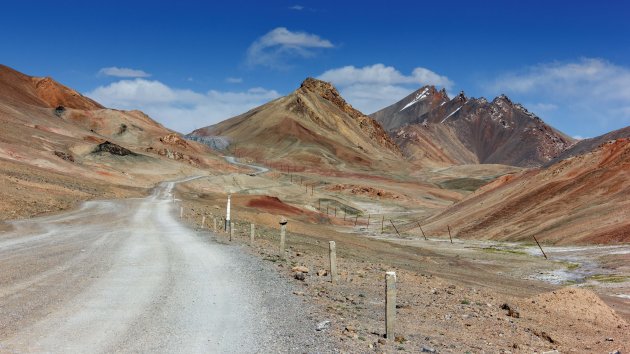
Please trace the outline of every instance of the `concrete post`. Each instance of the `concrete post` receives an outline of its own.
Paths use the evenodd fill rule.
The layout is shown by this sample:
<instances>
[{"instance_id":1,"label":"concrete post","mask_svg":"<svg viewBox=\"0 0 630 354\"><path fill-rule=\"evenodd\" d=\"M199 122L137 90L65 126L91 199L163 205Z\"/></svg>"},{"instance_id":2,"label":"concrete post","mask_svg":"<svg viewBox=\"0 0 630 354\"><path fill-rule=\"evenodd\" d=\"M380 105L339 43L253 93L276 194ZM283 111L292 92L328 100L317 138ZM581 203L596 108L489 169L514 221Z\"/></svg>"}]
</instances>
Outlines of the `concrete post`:
<instances>
[{"instance_id":1,"label":"concrete post","mask_svg":"<svg viewBox=\"0 0 630 354\"><path fill-rule=\"evenodd\" d=\"M217 219L215 216L213 219L213 232L216 233L217 231Z\"/></svg>"},{"instance_id":2,"label":"concrete post","mask_svg":"<svg viewBox=\"0 0 630 354\"><path fill-rule=\"evenodd\" d=\"M255 234L255 225L256 224L252 223L250 225L250 243L253 247L254 244Z\"/></svg>"},{"instance_id":3,"label":"concrete post","mask_svg":"<svg viewBox=\"0 0 630 354\"><path fill-rule=\"evenodd\" d=\"M385 316L386 320L386 338L394 340L395 336L396 310L396 273L392 271L386 273L386 311Z\"/></svg>"},{"instance_id":4,"label":"concrete post","mask_svg":"<svg viewBox=\"0 0 630 354\"><path fill-rule=\"evenodd\" d=\"M285 247L286 227L287 222L286 218L282 217L279 222L281 226L280 239L280 257L281 259L285 259Z\"/></svg>"},{"instance_id":5,"label":"concrete post","mask_svg":"<svg viewBox=\"0 0 630 354\"><path fill-rule=\"evenodd\" d=\"M201 228L202 230L205 226L205 222L206 218L205 216L206 215L202 216Z\"/></svg>"},{"instance_id":6,"label":"concrete post","mask_svg":"<svg viewBox=\"0 0 630 354\"><path fill-rule=\"evenodd\" d=\"M230 226L230 222L231 200L231 194L228 194L227 204L226 211L225 230L226 232L229 225Z\"/></svg>"},{"instance_id":7,"label":"concrete post","mask_svg":"<svg viewBox=\"0 0 630 354\"><path fill-rule=\"evenodd\" d=\"M229 237L229 241L233 241L232 240L234 233L234 222L230 222L230 228Z\"/></svg>"},{"instance_id":8,"label":"concrete post","mask_svg":"<svg viewBox=\"0 0 630 354\"><path fill-rule=\"evenodd\" d=\"M180 208L180 219L183 219L183 215L184 209L182 205Z\"/></svg>"},{"instance_id":9,"label":"concrete post","mask_svg":"<svg viewBox=\"0 0 630 354\"><path fill-rule=\"evenodd\" d=\"M336 284L338 281L337 269L336 254L336 245L335 241L329 241L329 249L330 267L331 283Z\"/></svg>"}]
</instances>

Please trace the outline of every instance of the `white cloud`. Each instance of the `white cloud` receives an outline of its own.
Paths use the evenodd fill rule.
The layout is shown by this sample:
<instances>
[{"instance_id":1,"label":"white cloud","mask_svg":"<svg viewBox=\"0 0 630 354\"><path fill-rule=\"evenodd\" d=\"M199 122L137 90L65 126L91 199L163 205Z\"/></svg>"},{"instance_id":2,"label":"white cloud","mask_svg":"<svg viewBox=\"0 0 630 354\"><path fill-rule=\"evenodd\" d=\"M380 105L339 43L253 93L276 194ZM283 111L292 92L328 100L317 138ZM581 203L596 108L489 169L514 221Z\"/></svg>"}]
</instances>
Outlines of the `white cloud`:
<instances>
[{"instance_id":1,"label":"white cloud","mask_svg":"<svg viewBox=\"0 0 630 354\"><path fill-rule=\"evenodd\" d=\"M334 46L330 41L322 38L317 35L304 32L293 32L283 27L278 27L259 38L251 44L247 51L247 64L254 66L259 65L274 68L280 68L285 65L288 60L292 58L299 57L306 58L314 56L316 49L333 48Z\"/></svg>"},{"instance_id":2,"label":"white cloud","mask_svg":"<svg viewBox=\"0 0 630 354\"><path fill-rule=\"evenodd\" d=\"M516 99L524 101L544 101L549 109L544 110L545 106L533 107L534 112L537 108L543 113L547 113L544 118L549 117L558 128L590 135L598 135L610 130L621 128L630 124L630 116L625 108L630 107L630 68L617 65L603 59L593 58L583 58L570 62L556 62L539 64L520 71L504 74L484 88L492 94L506 93Z\"/></svg>"},{"instance_id":3,"label":"white cloud","mask_svg":"<svg viewBox=\"0 0 630 354\"><path fill-rule=\"evenodd\" d=\"M318 78L332 83L339 88L345 99L358 109L367 114L374 112L398 101L420 87L426 85L432 85L449 89L455 84L447 77L436 73L428 69L420 67L413 69L410 75L405 75L395 68L380 63L360 68L353 66L347 66L329 70L321 74Z\"/></svg>"},{"instance_id":4,"label":"white cloud","mask_svg":"<svg viewBox=\"0 0 630 354\"><path fill-rule=\"evenodd\" d=\"M86 95L108 107L127 110L138 109L143 111L167 127L183 133L188 133L195 129L216 123L220 121L242 113L250 109L267 102L280 96L278 92L261 88L252 88L248 90L236 92L211 90L205 93L201 93L186 89L180 89L172 88L156 80L135 79L118 81L105 86L98 87Z\"/></svg>"},{"instance_id":5,"label":"white cloud","mask_svg":"<svg viewBox=\"0 0 630 354\"><path fill-rule=\"evenodd\" d=\"M575 62L564 63L556 62L537 65L518 73L510 73L499 78L494 84L495 90L505 90L520 93L529 93L535 91L553 92L557 95L568 97L578 96L583 98L596 97L607 101L618 100L630 101L630 69L615 65L602 59L583 58Z\"/></svg>"},{"instance_id":6,"label":"white cloud","mask_svg":"<svg viewBox=\"0 0 630 354\"><path fill-rule=\"evenodd\" d=\"M142 70L127 68L111 67L107 67L99 70L99 74L109 76L127 78L144 78L149 77L152 75Z\"/></svg>"},{"instance_id":7,"label":"white cloud","mask_svg":"<svg viewBox=\"0 0 630 354\"><path fill-rule=\"evenodd\" d=\"M304 6L300 5L294 5L290 7L288 8L292 10L300 11L304 9Z\"/></svg>"},{"instance_id":8,"label":"white cloud","mask_svg":"<svg viewBox=\"0 0 630 354\"><path fill-rule=\"evenodd\" d=\"M243 81L243 79L241 78L231 77L227 77L225 81L229 83L242 83Z\"/></svg>"}]
</instances>

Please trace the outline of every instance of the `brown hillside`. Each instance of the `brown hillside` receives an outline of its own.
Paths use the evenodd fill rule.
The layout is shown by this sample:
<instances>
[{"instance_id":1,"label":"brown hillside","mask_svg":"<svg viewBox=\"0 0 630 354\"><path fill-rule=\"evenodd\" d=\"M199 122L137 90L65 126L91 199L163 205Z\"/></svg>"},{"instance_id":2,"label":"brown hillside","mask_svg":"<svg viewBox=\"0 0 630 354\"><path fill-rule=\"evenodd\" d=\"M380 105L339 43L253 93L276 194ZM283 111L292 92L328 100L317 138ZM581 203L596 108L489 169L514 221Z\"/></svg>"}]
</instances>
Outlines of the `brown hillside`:
<instances>
[{"instance_id":1,"label":"brown hillside","mask_svg":"<svg viewBox=\"0 0 630 354\"><path fill-rule=\"evenodd\" d=\"M577 243L607 243L630 242L630 156L630 139L624 138L602 144L594 150L556 163L546 168L526 171L517 175L505 176L490 183L463 200L428 220L430 230L441 230L450 225L456 232L456 237L503 240L519 240L532 241L532 235L543 241L562 244Z\"/></svg>"},{"instance_id":2,"label":"brown hillside","mask_svg":"<svg viewBox=\"0 0 630 354\"><path fill-rule=\"evenodd\" d=\"M99 104L71 89L48 78L41 79L28 76L5 66L0 66L0 165L2 185L0 197L3 201L4 219L24 216L66 208L78 200L110 196L123 190L152 186L158 181L193 174L202 174L201 168L221 166L227 170L234 169L204 145L184 140L175 133L156 122L140 111L123 111L104 108ZM28 191L43 191L34 194Z\"/></svg>"},{"instance_id":3,"label":"brown hillside","mask_svg":"<svg viewBox=\"0 0 630 354\"><path fill-rule=\"evenodd\" d=\"M48 77L44 78L31 77L14 70L4 65L0 65L0 94L6 100L10 100L36 106L53 108L60 106L77 109L87 110L102 109L104 107L98 103L63 85Z\"/></svg>"}]
</instances>

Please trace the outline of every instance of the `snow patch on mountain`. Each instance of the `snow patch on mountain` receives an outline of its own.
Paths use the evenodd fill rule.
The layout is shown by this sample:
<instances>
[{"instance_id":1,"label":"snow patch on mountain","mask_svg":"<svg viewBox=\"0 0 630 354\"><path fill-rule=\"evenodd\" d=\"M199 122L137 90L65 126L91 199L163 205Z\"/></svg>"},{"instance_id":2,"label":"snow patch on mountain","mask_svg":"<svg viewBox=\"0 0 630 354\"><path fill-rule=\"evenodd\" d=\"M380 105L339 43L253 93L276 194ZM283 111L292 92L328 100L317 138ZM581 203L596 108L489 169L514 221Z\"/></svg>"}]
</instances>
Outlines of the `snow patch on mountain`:
<instances>
[{"instance_id":1,"label":"snow patch on mountain","mask_svg":"<svg viewBox=\"0 0 630 354\"><path fill-rule=\"evenodd\" d=\"M443 123L450 117L460 110L463 106L461 106L458 108L443 119L440 123Z\"/></svg>"},{"instance_id":2,"label":"snow patch on mountain","mask_svg":"<svg viewBox=\"0 0 630 354\"><path fill-rule=\"evenodd\" d=\"M423 99L429 96L428 95L429 88L425 88L421 93L417 94L415 98L401 109L399 112L401 112L407 108L413 105Z\"/></svg>"}]
</instances>

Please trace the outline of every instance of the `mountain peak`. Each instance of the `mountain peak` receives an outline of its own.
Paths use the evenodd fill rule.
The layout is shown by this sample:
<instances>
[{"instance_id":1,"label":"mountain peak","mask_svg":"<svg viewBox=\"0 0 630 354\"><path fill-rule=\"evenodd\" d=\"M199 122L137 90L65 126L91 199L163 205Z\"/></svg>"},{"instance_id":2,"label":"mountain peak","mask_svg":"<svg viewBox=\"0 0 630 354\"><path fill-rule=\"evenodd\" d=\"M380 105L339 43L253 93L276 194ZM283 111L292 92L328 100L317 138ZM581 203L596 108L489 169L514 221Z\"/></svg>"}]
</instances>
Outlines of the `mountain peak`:
<instances>
[{"instance_id":1,"label":"mountain peak","mask_svg":"<svg viewBox=\"0 0 630 354\"><path fill-rule=\"evenodd\" d=\"M305 94L310 93L314 94L332 103L349 115L355 119L364 116L364 114L353 107L348 103L345 100L331 83L310 77L309 77L303 81L297 92Z\"/></svg>"},{"instance_id":2,"label":"mountain peak","mask_svg":"<svg viewBox=\"0 0 630 354\"><path fill-rule=\"evenodd\" d=\"M336 88L330 83L325 81L310 77L308 77L300 84L300 89L307 90L311 92L315 93L325 98L329 96L333 96L337 97L340 96Z\"/></svg>"},{"instance_id":3,"label":"mountain peak","mask_svg":"<svg viewBox=\"0 0 630 354\"><path fill-rule=\"evenodd\" d=\"M502 94L498 96L492 101L494 102L501 101L505 101L507 103L512 104L512 102L508 96L504 94Z\"/></svg>"},{"instance_id":4,"label":"mountain peak","mask_svg":"<svg viewBox=\"0 0 630 354\"><path fill-rule=\"evenodd\" d=\"M447 100L449 100L449 98L445 88L443 88L438 92Z\"/></svg>"}]
</instances>

